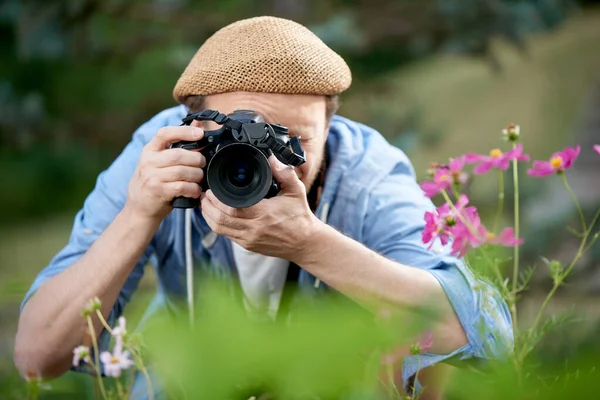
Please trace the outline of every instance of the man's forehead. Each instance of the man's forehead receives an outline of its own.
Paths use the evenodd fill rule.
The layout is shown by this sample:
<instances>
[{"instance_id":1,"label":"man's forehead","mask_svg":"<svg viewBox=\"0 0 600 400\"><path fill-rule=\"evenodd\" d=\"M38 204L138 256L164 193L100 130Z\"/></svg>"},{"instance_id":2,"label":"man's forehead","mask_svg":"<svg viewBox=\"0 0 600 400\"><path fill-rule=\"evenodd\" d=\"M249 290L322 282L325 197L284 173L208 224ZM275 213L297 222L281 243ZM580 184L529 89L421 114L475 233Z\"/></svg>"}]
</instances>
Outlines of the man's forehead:
<instances>
[{"instance_id":1,"label":"man's forehead","mask_svg":"<svg viewBox=\"0 0 600 400\"><path fill-rule=\"evenodd\" d=\"M284 125L292 132L307 132L313 129L325 116L325 96L285 94L238 92L207 96L206 106L224 113L230 113L237 109L251 109L264 117L265 121Z\"/></svg>"}]
</instances>

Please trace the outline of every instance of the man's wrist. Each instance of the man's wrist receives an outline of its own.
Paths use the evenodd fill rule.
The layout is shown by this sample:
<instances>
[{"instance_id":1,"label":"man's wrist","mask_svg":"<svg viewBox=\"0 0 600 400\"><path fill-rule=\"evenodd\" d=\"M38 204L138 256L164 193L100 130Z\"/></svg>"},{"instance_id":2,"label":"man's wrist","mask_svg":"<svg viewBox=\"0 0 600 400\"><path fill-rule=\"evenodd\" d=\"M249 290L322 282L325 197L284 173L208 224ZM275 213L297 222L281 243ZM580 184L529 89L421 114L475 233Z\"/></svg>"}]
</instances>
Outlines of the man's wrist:
<instances>
[{"instance_id":1,"label":"man's wrist","mask_svg":"<svg viewBox=\"0 0 600 400\"><path fill-rule=\"evenodd\" d=\"M320 255L326 248L328 244L331 227L330 227L315 216L313 216L304 232L304 238L298 246L298 251L295 252L293 259L289 260L306 269L316 264L320 257Z\"/></svg>"},{"instance_id":2,"label":"man's wrist","mask_svg":"<svg viewBox=\"0 0 600 400\"><path fill-rule=\"evenodd\" d=\"M139 229L143 229L145 228L154 231L158 228L162 220L162 218L151 216L145 214L140 212L136 207L128 203L126 203L119 215L120 219L127 222L128 225L133 226Z\"/></svg>"}]
</instances>

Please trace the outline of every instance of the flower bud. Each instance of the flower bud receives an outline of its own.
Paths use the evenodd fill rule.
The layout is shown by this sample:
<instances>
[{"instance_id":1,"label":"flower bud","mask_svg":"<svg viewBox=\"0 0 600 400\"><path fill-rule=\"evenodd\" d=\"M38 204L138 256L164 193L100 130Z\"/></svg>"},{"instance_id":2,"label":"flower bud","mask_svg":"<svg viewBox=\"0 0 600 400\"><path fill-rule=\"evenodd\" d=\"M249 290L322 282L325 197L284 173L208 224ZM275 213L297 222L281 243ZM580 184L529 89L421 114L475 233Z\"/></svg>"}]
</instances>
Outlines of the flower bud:
<instances>
[{"instance_id":1,"label":"flower bud","mask_svg":"<svg viewBox=\"0 0 600 400\"><path fill-rule=\"evenodd\" d=\"M419 344L414 344L410 346L410 354L414 355L418 355L421 354L421 348Z\"/></svg>"},{"instance_id":2,"label":"flower bud","mask_svg":"<svg viewBox=\"0 0 600 400\"><path fill-rule=\"evenodd\" d=\"M505 140L506 140L510 142L516 142L519 140L520 134L520 126L515 124L510 124L504 129L502 131Z\"/></svg>"}]
</instances>

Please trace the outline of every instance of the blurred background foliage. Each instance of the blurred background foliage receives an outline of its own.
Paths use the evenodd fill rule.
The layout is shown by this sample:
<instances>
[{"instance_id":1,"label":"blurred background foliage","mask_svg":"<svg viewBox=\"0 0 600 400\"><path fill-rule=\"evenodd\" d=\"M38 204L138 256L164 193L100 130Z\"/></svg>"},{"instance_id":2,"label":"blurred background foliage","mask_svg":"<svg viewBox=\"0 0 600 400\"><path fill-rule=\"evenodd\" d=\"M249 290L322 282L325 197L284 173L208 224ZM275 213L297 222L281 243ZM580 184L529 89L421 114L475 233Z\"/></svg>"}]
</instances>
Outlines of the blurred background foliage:
<instances>
[{"instance_id":1,"label":"blurred background foliage","mask_svg":"<svg viewBox=\"0 0 600 400\"><path fill-rule=\"evenodd\" d=\"M565 0L137 0L6 0L0 2L0 269L0 377L14 373L10 360L19 304L34 276L67 241L74 213L94 185L97 174L106 168L129 140L134 130L156 113L175 104L171 92L178 77L201 43L223 25L251 16L272 15L290 18L306 25L347 60L353 72L353 85L342 97L341 114L377 128L394 144L408 153L421 180L429 163L468 152L487 152L502 145L499 131L512 121L521 125L525 148L533 158L546 159L554 151L567 145L600 143L600 1ZM537 265L540 256L568 259L575 250L564 227L576 218L569 197L551 182L523 178L523 193L527 261ZM600 250L597 246L577 269L577 285L568 286L570 296L556 302L562 309L577 300L577 311L596 318L598 313L591 296L600 290ZM600 160L584 150L570 180L587 213L600 206L600 189L597 178ZM495 206L496 180L476 177L470 193L484 214ZM128 313L142 309L153 290L151 273L147 275ZM563 341L547 345L552 354L569 354L580 345ZM589 341L596 328L578 329L579 343ZM550 283L544 270L534 280L540 288ZM10 387L9 379L3 381L0 388ZM530 303L523 303L525 316Z\"/></svg>"}]
</instances>

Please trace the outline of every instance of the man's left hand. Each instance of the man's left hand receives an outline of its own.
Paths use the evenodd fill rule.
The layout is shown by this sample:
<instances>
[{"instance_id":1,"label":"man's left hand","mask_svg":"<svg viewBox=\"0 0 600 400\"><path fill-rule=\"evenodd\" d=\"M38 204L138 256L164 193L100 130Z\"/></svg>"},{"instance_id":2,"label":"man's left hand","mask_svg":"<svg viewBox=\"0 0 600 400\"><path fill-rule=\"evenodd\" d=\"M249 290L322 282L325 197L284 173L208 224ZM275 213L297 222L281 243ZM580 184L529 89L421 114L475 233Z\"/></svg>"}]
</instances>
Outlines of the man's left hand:
<instances>
[{"instance_id":1,"label":"man's left hand","mask_svg":"<svg viewBox=\"0 0 600 400\"><path fill-rule=\"evenodd\" d=\"M307 199L305 186L296 174L293 167L284 165L272 155L269 160L275 180L280 184L281 190L277 196L269 199L264 199L255 205L247 208L233 208L226 205L217 199L210 189L203 196L201 203L202 214L210 227L215 233L226 236L248 250L257 253L293 261L310 250L309 239L314 237L315 232L321 223L311 211Z\"/></svg>"}]
</instances>

